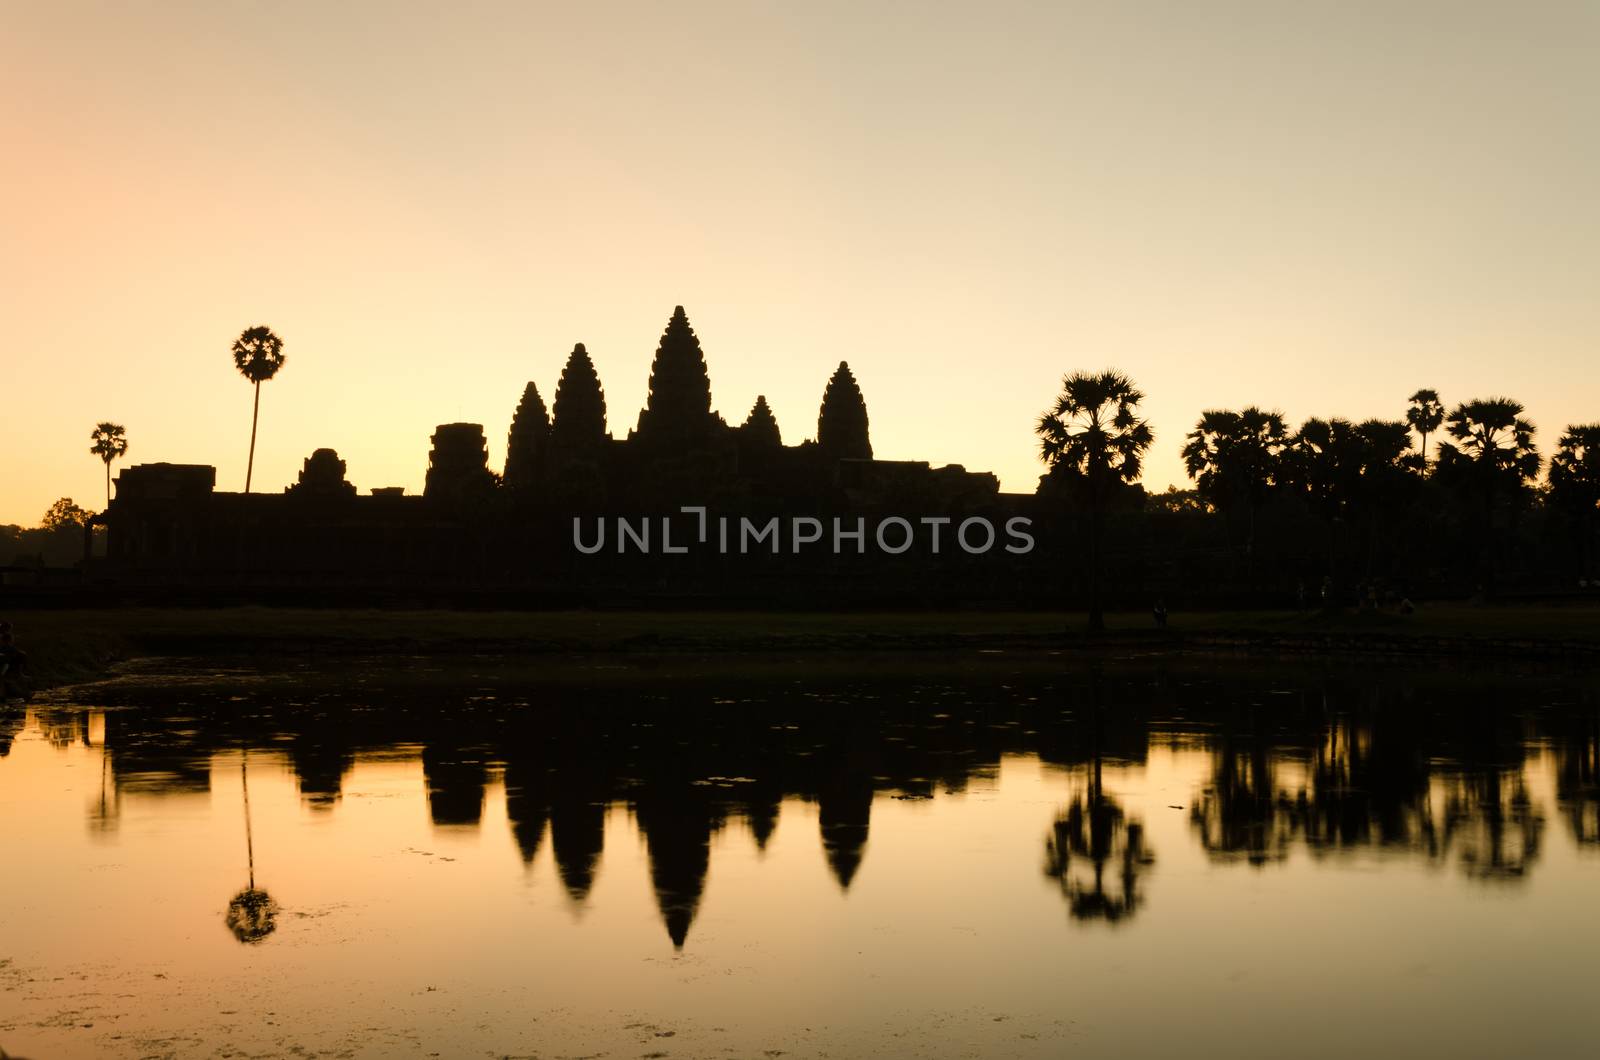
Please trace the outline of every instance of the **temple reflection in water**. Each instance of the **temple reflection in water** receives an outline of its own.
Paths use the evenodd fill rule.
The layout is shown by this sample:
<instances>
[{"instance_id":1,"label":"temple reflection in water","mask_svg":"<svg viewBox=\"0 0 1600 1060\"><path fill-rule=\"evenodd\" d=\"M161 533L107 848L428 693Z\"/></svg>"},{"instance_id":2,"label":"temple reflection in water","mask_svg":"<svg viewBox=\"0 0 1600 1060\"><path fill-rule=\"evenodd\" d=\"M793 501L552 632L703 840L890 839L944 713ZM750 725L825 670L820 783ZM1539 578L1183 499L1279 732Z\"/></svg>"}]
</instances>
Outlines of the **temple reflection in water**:
<instances>
[{"instance_id":1,"label":"temple reflection in water","mask_svg":"<svg viewBox=\"0 0 1600 1060\"><path fill-rule=\"evenodd\" d=\"M1126 808L1107 771L1139 768L1156 748L1204 760L1203 780L1168 809L1187 814L1190 836L1210 861L1268 871L1300 852L1317 859L1358 855L1413 858L1488 884L1515 885L1537 871L1548 827L1562 828L1579 844L1600 844L1600 699L1582 685L1489 674L1462 703L1459 681L1372 671L1259 670L1207 663L1023 665L1009 673L955 668L930 677L913 663L833 676L730 673L664 678L645 667L598 669L557 679L517 672L463 672L425 662L368 664L358 660L335 668L270 675L192 674L115 682L95 688L96 705L38 709L28 717L53 746L102 748L100 795L87 809L91 831L114 834L125 796L177 799L210 793L213 775L247 753L252 772L292 772L303 806L314 815L341 814L346 781L362 761L418 762L433 828L469 832L486 827L486 808L500 792L515 847L529 866L547 846L574 911L581 910L602 871L613 808L626 810L641 837L660 917L675 947L683 947L701 910L717 835L738 821L762 850L794 806L812 804L819 854L841 890L869 871L875 800L959 799L975 780L996 777L1004 755L1030 756L1070 778L1072 796L1054 810L1040 808L1038 855L1043 875L1058 882L1070 917L1117 923L1136 916L1159 885L1162 854L1150 841L1141 812ZM1535 796L1528 772L1539 762L1554 777L1553 802ZM0 751L9 751L21 718L0 734Z\"/></svg>"}]
</instances>

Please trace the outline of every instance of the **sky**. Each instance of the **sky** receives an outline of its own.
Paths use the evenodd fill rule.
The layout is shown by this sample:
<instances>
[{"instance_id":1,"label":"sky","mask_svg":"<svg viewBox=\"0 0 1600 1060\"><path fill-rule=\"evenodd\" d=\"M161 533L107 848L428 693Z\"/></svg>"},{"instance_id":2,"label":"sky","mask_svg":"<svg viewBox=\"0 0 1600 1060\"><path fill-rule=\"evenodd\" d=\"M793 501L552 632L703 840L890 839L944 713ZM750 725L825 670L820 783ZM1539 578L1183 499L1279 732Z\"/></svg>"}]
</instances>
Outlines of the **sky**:
<instances>
[{"instance_id":1,"label":"sky","mask_svg":"<svg viewBox=\"0 0 1600 1060\"><path fill-rule=\"evenodd\" d=\"M292 3L34 4L0 0L0 521L33 525L58 496L104 507L103 467L86 450L96 421L126 425L132 462L214 463L221 489L243 488L253 396L227 351L243 328L265 323L285 340L286 366L263 390L254 488L281 491L315 447L337 448L356 486L421 488L435 424L482 422L495 469L524 383L535 380L548 402L572 344L587 344L605 387L612 433L625 436L645 399L650 360L674 305L684 304L707 355L714 407L735 424L764 393L789 443L814 436L821 391L839 360L849 361L867 399L875 455L994 471L1006 490L1031 491L1041 470L1032 426L1068 371L1120 367L1140 384L1156 439L1145 484L1183 486L1182 436L1207 407L1276 406L1295 424L1311 415L1400 418L1414 389L1433 386L1447 403L1504 393L1525 403L1547 453L1567 423L1600 421L1600 2L1341 2L334 4Z\"/></svg>"}]
</instances>

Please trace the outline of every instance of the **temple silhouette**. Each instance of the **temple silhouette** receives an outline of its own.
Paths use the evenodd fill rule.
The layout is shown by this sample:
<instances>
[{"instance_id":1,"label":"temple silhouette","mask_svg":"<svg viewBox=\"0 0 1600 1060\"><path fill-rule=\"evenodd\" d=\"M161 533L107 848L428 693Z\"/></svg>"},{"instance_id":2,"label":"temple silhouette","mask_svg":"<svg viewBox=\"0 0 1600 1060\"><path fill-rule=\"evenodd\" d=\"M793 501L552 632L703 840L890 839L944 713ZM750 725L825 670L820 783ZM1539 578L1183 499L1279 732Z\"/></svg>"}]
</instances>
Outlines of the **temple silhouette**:
<instances>
[{"instance_id":1,"label":"temple silhouette","mask_svg":"<svg viewBox=\"0 0 1600 1060\"><path fill-rule=\"evenodd\" d=\"M130 466L117 474L114 500L94 522L107 528L106 556L86 561L92 580L128 585L305 589L328 586L437 588L514 587L574 599L602 596L741 596L767 600L785 594L993 592L1027 580L1008 553L976 558L953 547L920 540L903 554L873 556L872 579L863 582L860 553L764 548L759 556L666 556L610 547L587 557L573 548L573 519L684 520L683 505L750 520L810 516L824 523L889 516L1004 520L1033 511L1034 495L1001 494L996 476L950 465L874 459L866 400L847 363L840 361L823 391L814 437L790 445L763 395L736 426L713 409L706 357L681 305L662 333L651 370L647 400L625 438L612 436L600 373L583 343L572 348L548 405L537 383L528 381L515 410L500 470L491 466L485 429L477 423L443 423L433 432L423 494L407 495L402 487L356 488L336 451L320 447L307 457L296 481L279 494L219 492L212 465L156 463Z\"/></svg>"}]
</instances>

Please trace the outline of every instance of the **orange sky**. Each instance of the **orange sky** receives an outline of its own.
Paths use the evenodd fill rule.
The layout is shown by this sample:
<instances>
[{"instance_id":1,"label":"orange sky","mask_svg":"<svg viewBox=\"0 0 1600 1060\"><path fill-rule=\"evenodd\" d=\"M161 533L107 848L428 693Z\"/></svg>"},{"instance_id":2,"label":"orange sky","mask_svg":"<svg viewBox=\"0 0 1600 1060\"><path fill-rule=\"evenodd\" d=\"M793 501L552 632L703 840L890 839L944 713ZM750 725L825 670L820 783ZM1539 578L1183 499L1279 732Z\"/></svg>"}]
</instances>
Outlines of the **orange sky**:
<instances>
[{"instance_id":1,"label":"orange sky","mask_svg":"<svg viewBox=\"0 0 1600 1060\"><path fill-rule=\"evenodd\" d=\"M101 466L85 451L96 420L124 422L133 444L128 460L216 463L221 487L242 488L251 398L227 351L242 328L265 322L286 339L287 367L263 392L256 488L281 490L314 447L337 447L358 487L421 484L433 425L463 419L485 423L496 468L522 384L534 378L548 399L571 344L587 343L606 387L614 433L625 434L643 402L650 356L674 304L684 303L707 351L715 407L735 423L764 392L789 442L812 435L822 388L839 359L849 359L867 397L876 455L995 470L1008 490L1031 490L1039 470L1030 426L1066 370L1121 366L1145 388L1157 440L1146 483L1181 482L1180 438L1203 408L1259 403L1306 415L1397 416L1417 386L1435 386L1448 401L1504 392L1525 401L1547 450L1567 422L1600 420L1600 388L1591 365L1600 342L1600 6L1590 3L755 4L565 5L64 4L11 6L0 30L0 351L5 371L0 521L33 524L59 495L102 507Z\"/></svg>"}]
</instances>

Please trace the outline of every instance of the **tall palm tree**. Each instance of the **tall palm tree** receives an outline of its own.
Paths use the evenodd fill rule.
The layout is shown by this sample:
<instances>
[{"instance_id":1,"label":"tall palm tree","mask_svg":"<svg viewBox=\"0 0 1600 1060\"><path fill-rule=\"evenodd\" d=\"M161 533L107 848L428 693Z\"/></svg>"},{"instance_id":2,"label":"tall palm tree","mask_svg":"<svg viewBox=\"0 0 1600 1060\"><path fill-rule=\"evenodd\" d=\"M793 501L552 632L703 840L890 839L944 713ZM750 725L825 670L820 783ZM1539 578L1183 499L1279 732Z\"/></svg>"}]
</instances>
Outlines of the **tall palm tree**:
<instances>
[{"instance_id":1,"label":"tall palm tree","mask_svg":"<svg viewBox=\"0 0 1600 1060\"><path fill-rule=\"evenodd\" d=\"M259 410L259 387L262 382L272 379L281 368L286 359L282 351L283 341L264 325L245 329L233 344L231 350L237 370L254 385L255 392L250 446L245 493L250 492Z\"/></svg>"},{"instance_id":2,"label":"tall palm tree","mask_svg":"<svg viewBox=\"0 0 1600 1060\"><path fill-rule=\"evenodd\" d=\"M1053 407L1042 414L1036 427L1042 460L1053 470L1066 469L1080 486L1089 511L1089 628L1095 632L1105 627L1101 594L1100 550L1107 502L1118 487L1138 479L1144 454L1154 441L1149 423L1135 414L1143 395L1126 375L1111 369L1095 374L1078 372L1063 377L1062 390Z\"/></svg>"},{"instance_id":3,"label":"tall palm tree","mask_svg":"<svg viewBox=\"0 0 1600 1060\"><path fill-rule=\"evenodd\" d=\"M1406 415L1406 423L1420 435L1419 451L1424 475L1427 467L1427 437L1438 430L1444 420L1445 410L1436 390L1424 388L1417 391L1409 398L1410 406Z\"/></svg>"},{"instance_id":4,"label":"tall palm tree","mask_svg":"<svg viewBox=\"0 0 1600 1060\"><path fill-rule=\"evenodd\" d=\"M108 509L111 501L110 469L111 463L124 455L129 450L124 426L109 422L98 423L91 435L92 444L90 453L101 458L105 465L106 491L106 502Z\"/></svg>"}]
</instances>

